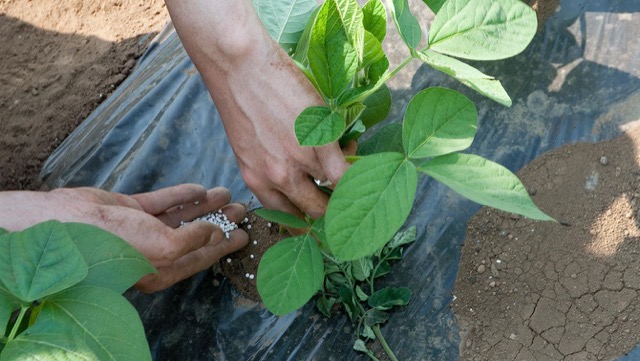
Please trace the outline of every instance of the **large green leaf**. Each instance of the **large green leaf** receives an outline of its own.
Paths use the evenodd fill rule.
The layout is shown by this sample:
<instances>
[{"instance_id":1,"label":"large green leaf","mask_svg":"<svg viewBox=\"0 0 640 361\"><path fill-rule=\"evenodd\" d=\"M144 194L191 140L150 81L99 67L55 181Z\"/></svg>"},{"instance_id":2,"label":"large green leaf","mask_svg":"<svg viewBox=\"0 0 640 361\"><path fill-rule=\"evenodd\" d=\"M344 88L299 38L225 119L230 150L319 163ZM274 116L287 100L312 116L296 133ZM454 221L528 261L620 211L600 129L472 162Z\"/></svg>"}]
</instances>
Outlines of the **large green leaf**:
<instances>
[{"instance_id":1,"label":"large green leaf","mask_svg":"<svg viewBox=\"0 0 640 361\"><path fill-rule=\"evenodd\" d=\"M477 112L473 102L460 93L446 88L429 88L418 93L410 102L404 115L403 132L403 144L407 155L412 159L438 156L465 149L472 143L477 127Z\"/></svg>"},{"instance_id":2,"label":"large green leaf","mask_svg":"<svg viewBox=\"0 0 640 361\"><path fill-rule=\"evenodd\" d=\"M78 336L70 333L65 329L57 325L48 325L40 324L38 327L30 329L7 344L0 357L0 361L24 360L35 361L41 360L64 361L102 361L90 347Z\"/></svg>"},{"instance_id":3,"label":"large green leaf","mask_svg":"<svg viewBox=\"0 0 640 361\"><path fill-rule=\"evenodd\" d=\"M256 214L261 217L272 222L278 223L278 224L295 228L305 228L309 225L303 220L291 214L284 212L276 210L272 210L264 208L260 208L255 211Z\"/></svg>"},{"instance_id":4,"label":"large green leaf","mask_svg":"<svg viewBox=\"0 0 640 361\"><path fill-rule=\"evenodd\" d=\"M455 153L432 159L420 165L418 169L451 188L465 197L480 204L523 215L532 219L543 220L554 220L538 209L531 199L522 183L511 171L500 165L476 155Z\"/></svg>"},{"instance_id":5,"label":"large green leaf","mask_svg":"<svg viewBox=\"0 0 640 361\"><path fill-rule=\"evenodd\" d=\"M0 336L3 336L8 323L11 317L13 311L21 307L21 302L15 297L7 290L0 284Z\"/></svg>"},{"instance_id":6,"label":"large green leaf","mask_svg":"<svg viewBox=\"0 0 640 361\"><path fill-rule=\"evenodd\" d=\"M520 0L448 0L438 12L431 26L429 33L429 47L435 51L461 58L477 60L494 60L506 58L516 55L525 49L532 39L537 29L537 19L534 11Z\"/></svg>"},{"instance_id":7,"label":"large green leaf","mask_svg":"<svg viewBox=\"0 0 640 361\"><path fill-rule=\"evenodd\" d=\"M484 74L475 68L454 58L429 50L417 51L418 57L423 61L432 67L443 72L459 81L463 84L483 95L505 106L511 106L512 103L510 98L502 86L499 80Z\"/></svg>"},{"instance_id":8,"label":"large green leaf","mask_svg":"<svg viewBox=\"0 0 640 361\"><path fill-rule=\"evenodd\" d=\"M86 277L88 269L82 256L71 239L64 225L57 221L47 221L18 232L8 233L0 236L0 246L3 250L0 254L0 281L8 291L24 302L31 302L69 287L79 282Z\"/></svg>"},{"instance_id":9,"label":"large green leaf","mask_svg":"<svg viewBox=\"0 0 640 361\"><path fill-rule=\"evenodd\" d=\"M411 209L417 185L417 173L414 165L399 153L381 153L364 157L349 168L344 174L335 189L328 205L325 220L325 227L328 245L334 255L341 260L354 260L372 254L390 239L405 221Z\"/></svg>"},{"instance_id":10,"label":"large green leaf","mask_svg":"<svg viewBox=\"0 0 640 361\"><path fill-rule=\"evenodd\" d=\"M9 232L5 229L0 227L0 236L6 233L7 233Z\"/></svg>"},{"instance_id":11,"label":"large green leaf","mask_svg":"<svg viewBox=\"0 0 640 361\"><path fill-rule=\"evenodd\" d=\"M109 288L121 294L133 285L143 276L156 271L147 258L127 242L115 235L92 225L76 223L65 223L66 228L71 238L84 258L88 268L88 274L78 285L91 285Z\"/></svg>"},{"instance_id":12,"label":"large green leaf","mask_svg":"<svg viewBox=\"0 0 640 361\"><path fill-rule=\"evenodd\" d=\"M357 151L358 155L367 155L386 152L405 152L402 143L402 124L398 123L391 123L377 130L371 137L359 144Z\"/></svg>"},{"instance_id":13,"label":"large green leaf","mask_svg":"<svg viewBox=\"0 0 640 361\"><path fill-rule=\"evenodd\" d=\"M414 49L418 46L421 40L422 32L417 19L410 11L408 0L393 0L392 16L403 41L406 43L409 48Z\"/></svg>"},{"instance_id":14,"label":"large green leaf","mask_svg":"<svg viewBox=\"0 0 640 361\"><path fill-rule=\"evenodd\" d=\"M357 1L358 0L326 0L329 1L334 1L342 23L347 35L349 41L356 50L359 59L361 60L363 56L364 36L363 12Z\"/></svg>"},{"instance_id":15,"label":"large green leaf","mask_svg":"<svg viewBox=\"0 0 640 361\"><path fill-rule=\"evenodd\" d=\"M342 15L334 0L327 0L322 6L317 16L312 29L308 52L309 65L321 93L331 99L336 98L348 85L357 71L359 60L362 56L356 47L350 41L350 37L343 22Z\"/></svg>"},{"instance_id":16,"label":"large green leaf","mask_svg":"<svg viewBox=\"0 0 640 361\"><path fill-rule=\"evenodd\" d=\"M151 360L149 348L138 313L125 298L115 291L106 288L91 286L76 286L45 299L35 324L16 338L7 344L3 354L8 359L97 360L125 360L138 361Z\"/></svg>"},{"instance_id":17,"label":"large green leaf","mask_svg":"<svg viewBox=\"0 0 640 361\"><path fill-rule=\"evenodd\" d=\"M446 1L447 0L423 0L423 1L436 15L442 6Z\"/></svg>"},{"instance_id":18,"label":"large green leaf","mask_svg":"<svg viewBox=\"0 0 640 361\"><path fill-rule=\"evenodd\" d=\"M280 315L289 313L304 305L321 288L324 277L324 271L323 260L315 239L308 234L287 238L270 247L262 258L258 269L257 288L264 304L273 314Z\"/></svg>"},{"instance_id":19,"label":"large green leaf","mask_svg":"<svg viewBox=\"0 0 640 361\"><path fill-rule=\"evenodd\" d=\"M370 0L362 7L363 15L363 23L364 29L374 35L381 44L384 40L386 33L387 17L386 10L381 0Z\"/></svg>"},{"instance_id":20,"label":"large green leaf","mask_svg":"<svg viewBox=\"0 0 640 361\"><path fill-rule=\"evenodd\" d=\"M299 143L303 146L319 146L328 144L334 142L341 136L345 129L345 121L341 114L331 111L328 107L313 106L305 109L297 118L295 124L295 133Z\"/></svg>"},{"instance_id":21,"label":"large green leaf","mask_svg":"<svg viewBox=\"0 0 640 361\"><path fill-rule=\"evenodd\" d=\"M384 120L388 115L391 108L391 101L392 103L391 93L388 87L384 84L372 94L365 99L363 103L366 107L360 117L366 128L369 128Z\"/></svg>"},{"instance_id":22,"label":"large green leaf","mask_svg":"<svg viewBox=\"0 0 640 361\"><path fill-rule=\"evenodd\" d=\"M286 50L295 47L312 13L317 6L316 0L281 0L277 1L267 0L253 0L253 4L260 18L271 36Z\"/></svg>"}]
</instances>

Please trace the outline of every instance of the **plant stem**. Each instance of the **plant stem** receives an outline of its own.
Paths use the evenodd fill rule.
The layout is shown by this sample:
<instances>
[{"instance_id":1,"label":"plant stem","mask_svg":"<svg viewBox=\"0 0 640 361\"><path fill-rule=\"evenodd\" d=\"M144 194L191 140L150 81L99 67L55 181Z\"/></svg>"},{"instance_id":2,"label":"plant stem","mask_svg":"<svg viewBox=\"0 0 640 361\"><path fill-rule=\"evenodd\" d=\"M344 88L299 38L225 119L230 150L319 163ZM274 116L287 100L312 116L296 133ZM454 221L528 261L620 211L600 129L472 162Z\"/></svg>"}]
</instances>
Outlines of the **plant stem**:
<instances>
[{"instance_id":1,"label":"plant stem","mask_svg":"<svg viewBox=\"0 0 640 361\"><path fill-rule=\"evenodd\" d=\"M8 338L8 342L14 339L25 315L29 307L21 307L20 312L13 326Z\"/></svg>"},{"instance_id":2,"label":"plant stem","mask_svg":"<svg viewBox=\"0 0 640 361\"><path fill-rule=\"evenodd\" d=\"M393 70L385 75L384 78L384 82L388 81L388 80L394 76L401 70L410 62L415 58L411 56L407 58Z\"/></svg>"},{"instance_id":3,"label":"plant stem","mask_svg":"<svg viewBox=\"0 0 640 361\"><path fill-rule=\"evenodd\" d=\"M381 344L385 352L389 357L392 361L398 361L398 360L393 352L386 342L386 341L380 330L380 328L379 324L376 324L371 327L378 340Z\"/></svg>"}]
</instances>

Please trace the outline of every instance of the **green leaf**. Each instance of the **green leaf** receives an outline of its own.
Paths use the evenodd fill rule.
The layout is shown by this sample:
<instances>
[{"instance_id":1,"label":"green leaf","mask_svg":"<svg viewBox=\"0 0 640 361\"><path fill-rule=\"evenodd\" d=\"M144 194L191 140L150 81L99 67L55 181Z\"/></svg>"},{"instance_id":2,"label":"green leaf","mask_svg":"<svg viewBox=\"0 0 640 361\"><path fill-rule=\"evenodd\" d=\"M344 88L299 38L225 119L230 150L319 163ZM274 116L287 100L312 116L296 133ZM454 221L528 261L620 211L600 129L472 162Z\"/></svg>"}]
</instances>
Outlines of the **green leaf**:
<instances>
[{"instance_id":1,"label":"green leaf","mask_svg":"<svg viewBox=\"0 0 640 361\"><path fill-rule=\"evenodd\" d=\"M410 102L404 115L403 134L403 143L407 156L413 159L438 156L465 149L471 145L477 128L477 112L473 102L458 92L444 88L429 88L418 93Z\"/></svg>"},{"instance_id":2,"label":"green leaf","mask_svg":"<svg viewBox=\"0 0 640 361\"><path fill-rule=\"evenodd\" d=\"M348 37L349 41L357 52L360 60L363 58L364 32L363 17L364 17L363 12L357 1L358 0L326 0L329 1L334 1L342 23Z\"/></svg>"},{"instance_id":3,"label":"green leaf","mask_svg":"<svg viewBox=\"0 0 640 361\"><path fill-rule=\"evenodd\" d=\"M370 353L370 352L367 348L363 340L359 339L357 339L354 343L353 348L354 350L365 353Z\"/></svg>"},{"instance_id":4,"label":"green leaf","mask_svg":"<svg viewBox=\"0 0 640 361\"><path fill-rule=\"evenodd\" d=\"M374 308L375 309L368 310L365 315L364 320L364 324L369 327L373 326L377 324L381 324L385 322L389 319L389 314L386 312L382 310Z\"/></svg>"},{"instance_id":5,"label":"green leaf","mask_svg":"<svg viewBox=\"0 0 640 361\"><path fill-rule=\"evenodd\" d=\"M333 112L328 107L314 106L305 109L297 118L295 124L295 134L301 146L319 146L328 144L333 142L340 138L345 129L345 121L339 113Z\"/></svg>"},{"instance_id":6,"label":"green leaf","mask_svg":"<svg viewBox=\"0 0 640 361\"><path fill-rule=\"evenodd\" d=\"M291 214L277 210L272 210L264 208L260 208L255 211L257 215L269 221L277 223L286 226L294 228L307 228L309 225L303 220Z\"/></svg>"},{"instance_id":7,"label":"green leaf","mask_svg":"<svg viewBox=\"0 0 640 361\"><path fill-rule=\"evenodd\" d=\"M287 51L291 48L295 48L306 25L313 11L317 8L317 4L315 0L281 0L277 1L265 0L253 0L253 4L259 17L274 40L280 44Z\"/></svg>"},{"instance_id":8,"label":"green leaf","mask_svg":"<svg viewBox=\"0 0 640 361\"><path fill-rule=\"evenodd\" d=\"M316 302L316 306L319 311L325 316L327 317L331 317L331 312L332 308L336 301L336 299L332 297L333 298L327 298L327 297L323 295L321 296L320 296Z\"/></svg>"},{"instance_id":9,"label":"green leaf","mask_svg":"<svg viewBox=\"0 0 640 361\"><path fill-rule=\"evenodd\" d=\"M410 11L408 0L393 0L392 16L396 25L397 29L403 40L409 48L414 49L418 46L421 40L422 32L417 19Z\"/></svg>"},{"instance_id":10,"label":"green leaf","mask_svg":"<svg viewBox=\"0 0 640 361\"><path fill-rule=\"evenodd\" d=\"M358 305L353 292L351 288L345 285L341 285L338 292L342 303L349 316L349 318L353 321L360 317L361 313L360 309Z\"/></svg>"},{"instance_id":11,"label":"green leaf","mask_svg":"<svg viewBox=\"0 0 640 361\"><path fill-rule=\"evenodd\" d=\"M35 329L32 328L8 343L0 356L0 360L4 361L15 360L33 360L78 361L99 361L100 359L92 349L79 337L55 325L48 327L43 325Z\"/></svg>"},{"instance_id":12,"label":"green leaf","mask_svg":"<svg viewBox=\"0 0 640 361\"><path fill-rule=\"evenodd\" d=\"M362 7L363 17L363 23L364 29L374 35L381 44L384 40L386 33L387 17L386 10L381 0L370 0Z\"/></svg>"},{"instance_id":13,"label":"green leaf","mask_svg":"<svg viewBox=\"0 0 640 361\"><path fill-rule=\"evenodd\" d=\"M324 215L313 222L311 229L311 231L312 235L316 237L320 244L326 245L326 236L324 228Z\"/></svg>"},{"instance_id":14,"label":"green leaf","mask_svg":"<svg viewBox=\"0 0 640 361\"><path fill-rule=\"evenodd\" d=\"M373 262L370 257L365 257L352 261L351 260L352 268L352 274L355 279L359 281L363 281L367 279L370 275L373 269Z\"/></svg>"},{"instance_id":15,"label":"green leaf","mask_svg":"<svg viewBox=\"0 0 640 361\"><path fill-rule=\"evenodd\" d=\"M65 227L70 237L82 255L88 267L88 274L78 285L91 285L109 288L119 293L123 293L145 275L157 272L146 257L127 242L115 235L92 225L76 223L64 223Z\"/></svg>"},{"instance_id":16,"label":"green leaf","mask_svg":"<svg viewBox=\"0 0 640 361\"><path fill-rule=\"evenodd\" d=\"M345 108L339 109L340 114L345 124L353 125L360 116L365 109L364 104L360 103L355 103Z\"/></svg>"},{"instance_id":17,"label":"green leaf","mask_svg":"<svg viewBox=\"0 0 640 361\"><path fill-rule=\"evenodd\" d=\"M447 0L423 0L423 1L436 15L442 6L446 1Z\"/></svg>"},{"instance_id":18,"label":"green leaf","mask_svg":"<svg viewBox=\"0 0 640 361\"><path fill-rule=\"evenodd\" d=\"M456 57L475 60L495 60L507 58L516 55L525 49L532 39L537 29L537 19L534 11L522 1L516 0L448 0L438 12L431 26L429 33L429 47L433 50Z\"/></svg>"},{"instance_id":19,"label":"green leaf","mask_svg":"<svg viewBox=\"0 0 640 361\"><path fill-rule=\"evenodd\" d=\"M383 261L383 262L379 264L374 274L374 278L377 278L387 274L390 273L391 269L389 262L385 261Z\"/></svg>"},{"instance_id":20,"label":"green leaf","mask_svg":"<svg viewBox=\"0 0 640 361\"><path fill-rule=\"evenodd\" d=\"M510 98L502 86L499 80L484 74L475 68L454 58L449 57L430 50L417 51L418 57L427 64L436 69L443 72L459 81L463 84L483 95L505 106L511 106L512 103Z\"/></svg>"},{"instance_id":21,"label":"green leaf","mask_svg":"<svg viewBox=\"0 0 640 361\"><path fill-rule=\"evenodd\" d=\"M418 169L444 184L465 197L475 202L509 212L520 214L532 219L543 220L554 220L538 209L529 196L525 188L520 181L511 171L500 165L476 155L454 153L432 159L420 165Z\"/></svg>"},{"instance_id":22,"label":"green leaf","mask_svg":"<svg viewBox=\"0 0 640 361\"><path fill-rule=\"evenodd\" d=\"M0 283L11 293L24 302L31 302L60 291L77 283L86 277L88 269L82 256L71 239L64 225L57 221L47 221L18 232L8 233L0 237L0 247L4 248L0 255Z\"/></svg>"},{"instance_id":23,"label":"green leaf","mask_svg":"<svg viewBox=\"0 0 640 361\"><path fill-rule=\"evenodd\" d=\"M308 69L306 67L308 64L308 52L310 41L311 36L311 32L317 16L320 10L319 5L313 12L310 16L308 21L301 35L297 45L292 59L299 64L302 64L304 69ZM313 83L316 85L314 79Z\"/></svg>"},{"instance_id":24,"label":"green leaf","mask_svg":"<svg viewBox=\"0 0 640 361\"><path fill-rule=\"evenodd\" d=\"M385 54L383 58L372 64L368 68L367 72L367 76L368 80L372 83L378 83L386 73L389 68L389 61Z\"/></svg>"},{"instance_id":25,"label":"green leaf","mask_svg":"<svg viewBox=\"0 0 640 361\"><path fill-rule=\"evenodd\" d=\"M350 35L347 31L340 12L335 0L326 0L317 16L312 29L308 52L309 65L321 93L331 99L335 98L349 85L357 71L359 61L362 57L362 42L360 46L360 51L350 40Z\"/></svg>"},{"instance_id":26,"label":"green leaf","mask_svg":"<svg viewBox=\"0 0 640 361\"><path fill-rule=\"evenodd\" d=\"M357 151L359 155L367 155L385 152L396 152L400 153L405 151L402 144L402 124L398 123L391 123L377 130L371 137L359 144Z\"/></svg>"},{"instance_id":27,"label":"green leaf","mask_svg":"<svg viewBox=\"0 0 640 361\"><path fill-rule=\"evenodd\" d=\"M11 317L13 311L21 307L21 302L15 297L7 290L0 285L0 337L4 335L4 332Z\"/></svg>"},{"instance_id":28,"label":"green leaf","mask_svg":"<svg viewBox=\"0 0 640 361\"><path fill-rule=\"evenodd\" d=\"M122 295L110 289L92 286L76 286L51 296L45 300L35 324L9 343L2 355L8 359L44 359L67 360L152 360L143 327L137 312Z\"/></svg>"},{"instance_id":29,"label":"green leaf","mask_svg":"<svg viewBox=\"0 0 640 361\"><path fill-rule=\"evenodd\" d=\"M360 286L356 286L355 288L356 294L359 300L363 302L367 300L369 296L364 292Z\"/></svg>"},{"instance_id":30,"label":"green leaf","mask_svg":"<svg viewBox=\"0 0 640 361\"><path fill-rule=\"evenodd\" d=\"M387 247L392 248L396 248L407 244L412 243L416 240L416 234L417 234L415 225L411 227L404 231L396 233L393 238L387 245Z\"/></svg>"},{"instance_id":31,"label":"green leaf","mask_svg":"<svg viewBox=\"0 0 640 361\"><path fill-rule=\"evenodd\" d=\"M277 315L283 315L291 312L302 306L321 288L324 277L324 270L322 256L319 250L315 239L308 234L284 239L268 249L263 256L258 268L257 288L266 307L273 313Z\"/></svg>"},{"instance_id":32,"label":"green leaf","mask_svg":"<svg viewBox=\"0 0 640 361\"><path fill-rule=\"evenodd\" d=\"M394 306L403 306L408 304L410 300L412 293L411 289L404 287L397 288L391 287L387 287L377 291L371 295L368 301L369 306L380 309L388 309Z\"/></svg>"},{"instance_id":33,"label":"green leaf","mask_svg":"<svg viewBox=\"0 0 640 361\"><path fill-rule=\"evenodd\" d=\"M325 228L328 246L337 258L343 260L354 260L371 254L386 243L395 233L405 221L411 209L417 186L417 173L413 164L398 153L381 153L365 157L354 164L345 172L335 189L328 205L325 217Z\"/></svg>"},{"instance_id":34,"label":"green leaf","mask_svg":"<svg viewBox=\"0 0 640 361\"><path fill-rule=\"evenodd\" d=\"M371 95L367 97L364 101L365 108L360 117L367 129L386 119L387 116L391 108L391 93L388 87L384 84Z\"/></svg>"},{"instance_id":35,"label":"green leaf","mask_svg":"<svg viewBox=\"0 0 640 361\"><path fill-rule=\"evenodd\" d=\"M3 236L1 235L5 234L9 232L5 229L0 227L0 236Z\"/></svg>"},{"instance_id":36,"label":"green leaf","mask_svg":"<svg viewBox=\"0 0 640 361\"><path fill-rule=\"evenodd\" d=\"M360 68L366 67L381 60L386 56L383 49L381 44L377 38L373 35L367 31L365 31L364 36L364 50L363 59Z\"/></svg>"}]
</instances>

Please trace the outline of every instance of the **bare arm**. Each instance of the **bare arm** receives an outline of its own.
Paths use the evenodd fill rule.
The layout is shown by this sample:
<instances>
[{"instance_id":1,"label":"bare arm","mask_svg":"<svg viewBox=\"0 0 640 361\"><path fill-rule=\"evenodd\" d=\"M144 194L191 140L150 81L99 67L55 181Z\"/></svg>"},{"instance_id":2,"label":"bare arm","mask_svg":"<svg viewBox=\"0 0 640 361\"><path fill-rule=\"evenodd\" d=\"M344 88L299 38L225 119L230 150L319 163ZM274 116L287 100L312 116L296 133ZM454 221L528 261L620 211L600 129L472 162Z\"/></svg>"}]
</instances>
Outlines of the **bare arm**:
<instances>
[{"instance_id":1,"label":"bare arm","mask_svg":"<svg viewBox=\"0 0 640 361\"><path fill-rule=\"evenodd\" d=\"M238 161L244 180L264 206L300 215L304 212L315 218L325 213L328 198L325 193L316 188L309 176L323 180L328 179L335 185L348 166L337 143L321 147L312 148L299 146L294 133L294 123L297 116L302 110L311 105L322 105L323 101L306 78L277 43L272 40L260 21L250 0L166 0L170 15L185 48L201 74L221 115L228 138Z\"/></svg>"}]
</instances>

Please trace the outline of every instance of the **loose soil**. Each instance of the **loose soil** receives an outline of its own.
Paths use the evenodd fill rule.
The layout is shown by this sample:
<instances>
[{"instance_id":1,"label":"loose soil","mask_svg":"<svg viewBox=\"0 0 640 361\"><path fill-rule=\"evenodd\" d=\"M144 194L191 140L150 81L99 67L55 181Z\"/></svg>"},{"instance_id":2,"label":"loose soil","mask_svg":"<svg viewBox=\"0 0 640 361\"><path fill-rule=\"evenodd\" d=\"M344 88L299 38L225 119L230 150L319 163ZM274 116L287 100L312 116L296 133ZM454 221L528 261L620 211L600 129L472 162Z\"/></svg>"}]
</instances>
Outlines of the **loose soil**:
<instances>
[{"instance_id":1,"label":"loose soil","mask_svg":"<svg viewBox=\"0 0 640 361\"><path fill-rule=\"evenodd\" d=\"M563 360L568 361L613 360L625 354L640 342L640 227L638 210L640 201L640 126L617 139L597 144L577 144L564 147L539 157L523 169L519 175L537 205L561 223L536 222L489 209L483 209L469 222L456 285L453 307L462 329L461 360L536 360Z\"/></svg>"},{"instance_id":2,"label":"loose soil","mask_svg":"<svg viewBox=\"0 0 640 361\"><path fill-rule=\"evenodd\" d=\"M290 235L285 232L281 232L280 227L277 223L271 223L252 212L248 212L247 216L248 222L239 226L249 234L249 245L229 255L220 261L220 268L223 275L228 278L231 284L243 295L249 299L256 302L262 301L256 289L256 280L258 267L260 260L269 247Z\"/></svg>"},{"instance_id":3,"label":"loose soil","mask_svg":"<svg viewBox=\"0 0 640 361\"><path fill-rule=\"evenodd\" d=\"M129 74L148 43L169 19L163 0L0 0L0 70L0 190L39 189L41 184L38 175L44 161L49 155Z\"/></svg>"}]
</instances>

